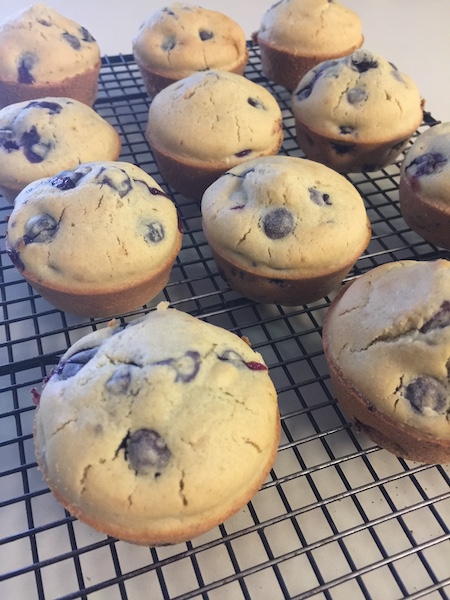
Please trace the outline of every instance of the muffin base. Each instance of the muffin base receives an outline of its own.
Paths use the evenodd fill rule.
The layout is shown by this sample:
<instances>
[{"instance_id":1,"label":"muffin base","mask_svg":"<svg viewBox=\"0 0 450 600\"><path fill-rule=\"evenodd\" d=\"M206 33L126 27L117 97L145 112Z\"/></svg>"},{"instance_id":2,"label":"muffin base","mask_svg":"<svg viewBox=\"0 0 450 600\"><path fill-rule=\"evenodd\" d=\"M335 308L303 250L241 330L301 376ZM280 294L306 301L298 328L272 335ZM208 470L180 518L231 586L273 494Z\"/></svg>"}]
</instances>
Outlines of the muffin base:
<instances>
[{"instance_id":1,"label":"muffin base","mask_svg":"<svg viewBox=\"0 0 450 600\"><path fill-rule=\"evenodd\" d=\"M53 306L64 312L80 316L106 318L140 309L159 294L163 290L169 279L174 262L181 247L181 232L180 239L173 253L160 269L147 278L129 285L125 283L122 287L106 290L79 291L62 287L55 287L38 280L30 273L24 270L20 271L23 277L31 286L35 290Z\"/></svg>"},{"instance_id":2,"label":"muffin base","mask_svg":"<svg viewBox=\"0 0 450 600\"><path fill-rule=\"evenodd\" d=\"M409 140L421 122L421 118L417 124L409 133L381 142L372 143L352 142L347 142L340 138L333 138L321 135L305 126L299 119L295 118L296 137L299 145L307 158L323 164L340 173L367 172L378 170L394 162L397 157L406 146Z\"/></svg>"},{"instance_id":3,"label":"muffin base","mask_svg":"<svg viewBox=\"0 0 450 600\"><path fill-rule=\"evenodd\" d=\"M428 242L445 249L450 250L450 207L445 203L428 199L421 194L418 188L419 186L414 185L414 179L410 180L402 176L400 180L399 191L399 204L400 210L405 221L410 228Z\"/></svg>"},{"instance_id":4,"label":"muffin base","mask_svg":"<svg viewBox=\"0 0 450 600\"><path fill-rule=\"evenodd\" d=\"M58 82L29 84L23 84L13 81L4 81L0 80L0 108L14 103L46 97L69 97L84 103L92 107L96 99L98 90L98 81L101 64L99 61L96 66L80 74L70 77Z\"/></svg>"},{"instance_id":5,"label":"muffin base","mask_svg":"<svg viewBox=\"0 0 450 600\"><path fill-rule=\"evenodd\" d=\"M135 61L139 69L146 90L149 97L152 98L163 89L183 78L183 76L170 76L167 74L159 73L149 68L135 56ZM221 67L221 70L241 75L243 75L247 64L249 55L247 50L242 59L230 68L225 67Z\"/></svg>"},{"instance_id":6,"label":"muffin base","mask_svg":"<svg viewBox=\"0 0 450 600\"><path fill-rule=\"evenodd\" d=\"M244 269L237 265L230 262L214 249L210 244L211 250L216 263L222 276L233 290L248 298L257 302L291 306L307 304L323 298L340 285L360 255L353 257L338 269L314 276L299 279L291 278L275 278L262 275ZM367 246L370 238L370 230L369 228L367 243L361 251Z\"/></svg>"},{"instance_id":7,"label":"muffin base","mask_svg":"<svg viewBox=\"0 0 450 600\"><path fill-rule=\"evenodd\" d=\"M294 90L304 75L316 65L326 60L347 56L362 46L364 39L363 37L360 44L351 46L348 50L338 53L334 53L320 56L316 55L306 55L294 54L284 49L271 44L261 39L255 34L253 38L260 48L261 68L263 73L267 78L275 83L283 86L290 90Z\"/></svg>"},{"instance_id":8,"label":"muffin base","mask_svg":"<svg viewBox=\"0 0 450 600\"><path fill-rule=\"evenodd\" d=\"M37 419L35 418L33 428L34 447L39 471L41 472L44 480L57 500L70 514L89 526L105 534L136 545L153 546L171 545L188 541L205 533L226 520L243 508L259 490L269 474L277 455L281 427L278 413L274 424L273 443L267 454L265 462L261 465L260 469L237 497L225 499L222 504L204 514L202 513L186 517L159 519L153 523L148 519L142 519L142 529L138 531L113 524L110 520L104 520L85 513L70 500L61 493L49 476L45 456L41 450L40 432L36 426ZM150 504L153 499L149 498Z\"/></svg>"},{"instance_id":9,"label":"muffin base","mask_svg":"<svg viewBox=\"0 0 450 600\"><path fill-rule=\"evenodd\" d=\"M371 401L358 391L342 372L334 358L328 333L328 324L333 317L334 309L350 283L343 287L332 303L326 315L323 330L323 347L334 391L339 404L345 414L357 431L365 433L373 442L397 456L413 461L429 464L450 462L450 440L439 439L401 422L397 422L378 410Z\"/></svg>"}]
</instances>

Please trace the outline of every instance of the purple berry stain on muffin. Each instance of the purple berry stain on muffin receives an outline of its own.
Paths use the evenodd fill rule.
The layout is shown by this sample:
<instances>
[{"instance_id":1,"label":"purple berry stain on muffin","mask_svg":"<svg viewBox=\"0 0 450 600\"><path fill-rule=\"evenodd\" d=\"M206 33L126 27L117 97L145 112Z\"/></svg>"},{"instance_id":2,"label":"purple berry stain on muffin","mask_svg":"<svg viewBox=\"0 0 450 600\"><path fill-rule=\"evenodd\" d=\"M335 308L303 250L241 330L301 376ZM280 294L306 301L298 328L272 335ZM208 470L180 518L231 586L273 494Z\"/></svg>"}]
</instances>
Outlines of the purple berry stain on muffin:
<instances>
[{"instance_id":1,"label":"purple berry stain on muffin","mask_svg":"<svg viewBox=\"0 0 450 600\"><path fill-rule=\"evenodd\" d=\"M353 134L355 133L355 129L353 126L345 125L344 125L339 127L339 133L342 135L348 135Z\"/></svg>"},{"instance_id":2,"label":"purple berry stain on muffin","mask_svg":"<svg viewBox=\"0 0 450 600\"><path fill-rule=\"evenodd\" d=\"M65 360L61 360L51 375L52 378L56 378L60 380L66 380L76 375L95 355L98 351L100 347L94 347L77 352Z\"/></svg>"},{"instance_id":3,"label":"purple berry stain on muffin","mask_svg":"<svg viewBox=\"0 0 450 600\"><path fill-rule=\"evenodd\" d=\"M367 100L368 95L365 89L360 87L354 87L347 91L346 97L349 104L356 105L361 104Z\"/></svg>"},{"instance_id":4,"label":"purple berry stain on muffin","mask_svg":"<svg viewBox=\"0 0 450 600\"><path fill-rule=\"evenodd\" d=\"M165 237L165 229L162 223L158 221L153 221L146 225L147 231L144 237L145 241L149 244L155 244L161 242Z\"/></svg>"},{"instance_id":5,"label":"purple berry stain on muffin","mask_svg":"<svg viewBox=\"0 0 450 600\"><path fill-rule=\"evenodd\" d=\"M52 26L52 23L44 19L36 19L37 22L42 25L46 27L48 27Z\"/></svg>"},{"instance_id":6,"label":"purple berry stain on muffin","mask_svg":"<svg viewBox=\"0 0 450 600\"><path fill-rule=\"evenodd\" d=\"M267 109L263 102L256 98L250 97L247 100L248 104L251 106L260 110L267 110Z\"/></svg>"},{"instance_id":7,"label":"purple berry stain on muffin","mask_svg":"<svg viewBox=\"0 0 450 600\"><path fill-rule=\"evenodd\" d=\"M213 32L204 29L200 29L199 32L199 36L202 41L207 41L213 38L214 36Z\"/></svg>"},{"instance_id":8,"label":"purple berry stain on muffin","mask_svg":"<svg viewBox=\"0 0 450 600\"><path fill-rule=\"evenodd\" d=\"M115 167L105 168L107 167L102 167L97 176L97 180L100 185L107 185L118 193L119 197L122 198L130 192L132 188L131 180L127 173L123 169Z\"/></svg>"},{"instance_id":9,"label":"purple berry stain on muffin","mask_svg":"<svg viewBox=\"0 0 450 600\"><path fill-rule=\"evenodd\" d=\"M161 45L161 49L164 51L168 52L174 49L176 45L176 40L175 36L167 36Z\"/></svg>"},{"instance_id":10,"label":"purple berry stain on muffin","mask_svg":"<svg viewBox=\"0 0 450 600\"><path fill-rule=\"evenodd\" d=\"M308 83L303 87L296 92L296 96L299 101L307 99L311 94L315 85L322 75L328 70L332 67L339 63L337 60L329 60L321 63L316 67L312 69L312 77Z\"/></svg>"},{"instance_id":11,"label":"purple berry stain on muffin","mask_svg":"<svg viewBox=\"0 0 450 600\"><path fill-rule=\"evenodd\" d=\"M63 32L61 35L62 39L70 45L73 49L77 51L81 49L81 42L79 38L72 34L68 32Z\"/></svg>"},{"instance_id":12,"label":"purple berry stain on muffin","mask_svg":"<svg viewBox=\"0 0 450 600\"><path fill-rule=\"evenodd\" d=\"M312 202L319 206L330 206L333 204L330 200L329 194L321 192L316 188L312 187L308 189L309 195Z\"/></svg>"},{"instance_id":13,"label":"purple berry stain on muffin","mask_svg":"<svg viewBox=\"0 0 450 600\"><path fill-rule=\"evenodd\" d=\"M35 80L31 72L34 67L38 61L37 55L29 52L21 55L19 60L18 71L18 83L32 85L35 81Z\"/></svg>"},{"instance_id":14,"label":"purple berry stain on muffin","mask_svg":"<svg viewBox=\"0 0 450 600\"><path fill-rule=\"evenodd\" d=\"M284 207L280 207L271 210L271 211L265 214L262 220L262 227L264 232L267 237L274 240L283 238L292 233L294 226L294 218L291 212Z\"/></svg>"},{"instance_id":15,"label":"purple berry stain on muffin","mask_svg":"<svg viewBox=\"0 0 450 600\"><path fill-rule=\"evenodd\" d=\"M127 364L123 364L118 367L111 376L106 383L105 386L106 391L113 395L119 395L127 393L131 382L132 376L132 369L131 365Z\"/></svg>"},{"instance_id":16,"label":"purple berry stain on muffin","mask_svg":"<svg viewBox=\"0 0 450 600\"><path fill-rule=\"evenodd\" d=\"M416 412L423 413L428 409L441 414L445 414L447 408L447 391L444 385L438 380L428 375L422 375L410 382L406 387L404 393L405 397Z\"/></svg>"},{"instance_id":17,"label":"purple berry stain on muffin","mask_svg":"<svg viewBox=\"0 0 450 600\"><path fill-rule=\"evenodd\" d=\"M31 101L24 109L35 108L41 108L49 111L49 114L60 114L63 108L61 104L54 102L46 101Z\"/></svg>"},{"instance_id":18,"label":"purple berry stain on muffin","mask_svg":"<svg viewBox=\"0 0 450 600\"><path fill-rule=\"evenodd\" d=\"M235 153L235 155L237 158L241 158L250 155L252 151L251 149L248 149Z\"/></svg>"},{"instance_id":19,"label":"purple berry stain on muffin","mask_svg":"<svg viewBox=\"0 0 450 600\"><path fill-rule=\"evenodd\" d=\"M337 142L330 142L330 144L334 151L339 155L343 155L351 153L355 149L355 145L353 144L345 144Z\"/></svg>"},{"instance_id":20,"label":"purple berry stain on muffin","mask_svg":"<svg viewBox=\"0 0 450 600\"><path fill-rule=\"evenodd\" d=\"M243 366L251 370L260 371L268 371L267 367L262 363L255 361L245 361L241 355L235 351L231 349L227 349L219 355L217 355L217 358L222 361L227 361L234 365L237 369Z\"/></svg>"},{"instance_id":21,"label":"purple berry stain on muffin","mask_svg":"<svg viewBox=\"0 0 450 600\"><path fill-rule=\"evenodd\" d=\"M23 133L21 137L20 144L23 149L24 154L28 161L32 163L38 163L43 161L47 156L53 147L53 142L43 142L35 126L32 126L30 130Z\"/></svg>"},{"instance_id":22,"label":"purple berry stain on muffin","mask_svg":"<svg viewBox=\"0 0 450 600\"><path fill-rule=\"evenodd\" d=\"M85 27L82 26L78 28L81 36L82 41L89 43L95 43L96 41L95 39L92 35Z\"/></svg>"},{"instance_id":23,"label":"purple berry stain on muffin","mask_svg":"<svg viewBox=\"0 0 450 600\"><path fill-rule=\"evenodd\" d=\"M356 51L350 58L350 62L351 68L355 70L360 73L364 73L372 69L376 69L379 65L377 60L368 52L364 51Z\"/></svg>"},{"instance_id":24,"label":"purple berry stain on muffin","mask_svg":"<svg viewBox=\"0 0 450 600\"><path fill-rule=\"evenodd\" d=\"M153 363L158 366L167 366L171 368L175 371L175 382L188 383L195 378L200 368L201 358L199 352L193 350L185 352L181 357L167 359Z\"/></svg>"},{"instance_id":25,"label":"purple berry stain on muffin","mask_svg":"<svg viewBox=\"0 0 450 600\"><path fill-rule=\"evenodd\" d=\"M439 173L444 169L448 161L447 157L440 153L436 152L437 153L430 152L417 157L413 160L405 167L405 171L410 175L414 177L418 177L432 175Z\"/></svg>"},{"instance_id":26,"label":"purple berry stain on muffin","mask_svg":"<svg viewBox=\"0 0 450 600\"><path fill-rule=\"evenodd\" d=\"M0 131L0 146L2 147L9 153L20 149L20 145L17 141L14 131L8 128L2 128Z\"/></svg>"},{"instance_id":27,"label":"purple berry stain on muffin","mask_svg":"<svg viewBox=\"0 0 450 600\"><path fill-rule=\"evenodd\" d=\"M63 191L75 188L79 181L87 174L91 171L91 167L87 167L82 169L74 171L63 171L61 172L50 180L50 184L55 187Z\"/></svg>"},{"instance_id":28,"label":"purple berry stain on muffin","mask_svg":"<svg viewBox=\"0 0 450 600\"><path fill-rule=\"evenodd\" d=\"M444 301L441 306L439 310L421 327L420 332L422 333L426 333L433 330L440 329L444 328L450 325L450 301Z\"/></svg>"},{"instance_id":29,"label":"purple berry stain on muffin","mask_svg":"<svg viewBox=\"0 0 450 600\"><path fill-rule=\"evenodd\" d=\"M25 270L25 266L23 262L20 257L20 253L14 248L7 248L7 253L11 261L16 268L21 272Z\"/></svg>"},{"instance_id":30,"label":"purple berry stain on muffin","mask_svg":"<svg viewBox=\"0 0 450 600\"><path fill-rule=\"evenodd\" d=\"M46 214L40 214L29 219L25 226L26 232L23 237L23 242L27 245L33 243L48 243L52 241L57 233L58 225L57 221L50 215Z\"/></svg>"},{"instance_id":31,"label":"purple berry stain on muffin","mask_svg":"<svg viewBox=\"0 0 450 600\"><path fill-rule=\"evenodd\" d=\"M168 464L172 455L170 450L166 444L164 439L159 433L152 429L142 428L128 434L124 441L125 455L131 466L135 470L138 475L153 475L155 478L160 476L162 471Z\"/></svg>"}]
</instances>

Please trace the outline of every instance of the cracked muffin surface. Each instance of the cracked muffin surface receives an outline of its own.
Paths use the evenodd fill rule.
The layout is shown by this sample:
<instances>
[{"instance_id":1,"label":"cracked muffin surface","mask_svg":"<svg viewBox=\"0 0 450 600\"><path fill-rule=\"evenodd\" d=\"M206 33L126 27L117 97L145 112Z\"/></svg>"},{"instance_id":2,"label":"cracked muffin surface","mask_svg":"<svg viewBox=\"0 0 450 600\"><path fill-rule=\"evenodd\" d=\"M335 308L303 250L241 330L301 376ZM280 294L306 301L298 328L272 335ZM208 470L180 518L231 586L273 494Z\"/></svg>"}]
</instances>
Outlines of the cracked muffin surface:
<instances>
[{"instance_id":1,"label":"cracked muffin surface","mask_svg":"<svg viewBox=\"0 0 450 600\"><path fill-rule=\"evenodd\" d=\"M449 376L450 354L450 263L443 259L432 262L398 261L375 268L350 284L333 303L327 315L324 327L324 347L337 387L337 399L344 400L346 411L354 414L362 428L367 424L369 438L376 424L369 420L378 412L389 419L379 429L383 435L392 425L398 424L398 438L393 437L393 443L406 450L406 457L420 456L420 443L433 445L433 439L445 450L443 456L450 460L450 389ZM366 415L360 411L365 403ZM354 399L346 395L350 391Z\"/></svg>"},{"instance_id":2,"label":"cracked muffin surface","mask_svg":"<svg viewBox=\"0 0 450 600\"><path fill-rule=\"evenodd\" d=\"M153 151L160 170L167 180L177 191L200 198L206 188L225 171L238 164L255 157L277 154L283 140L282 117L281 110L274 96L262 86L239 75L217 70L196 73L169 86L157 94L150 106L146 131L146 138Z\"/></svg>"},{"instance_id":3,"label":"cracked muffin surface","mask_svg":"<svg viewBox=\"0 0 450 600\"><path fill-rule=\"evenodd\" d=\"M70 312L92 316L113 316L144 304L160 292L169 276L170 270L181 246L181 233L175 205L153 178L133 164L119 161L100 161L82 164L73 170L63 171L54 176L33 181L17 197L8 224L6 243L8 253L14 265L31 284L54 305Z\"/></svg>"},{"instance_id":4,"label":"cracked muffin surface","mask_svg":"<svg viewBox=\"0 0 450 600\"><path fill-rule=\"evenodd\" d=\"M220 12L182 3L176 2L158 10L150 15L141 25L133 40L133 54L142 73L148 92L152 96L171 83L188 76L195 72L210 69L219 69L242 74L248 59L248 53L245 34L241 27L231 18Z\"/></svg>"},{"instance_id":5,"label":"cracked muffin surface","mask_svg":"<svg viewBox=\"0 0 450 600\"><path fill-rule=\"evenodd\" d=\"M126 326L114 324L82 338L66 352L44 386L36 414L34 431L36 455L44 477L57 498L73 514L97 529L119 538L146 545L178 542L192 538L213 527L241 508L261 486L275 459L279 437L279 420L276 393L261 355L235 334L204 322L180 311L160 307Z\"/></svg>"},{"instance_id":6,"label":"cracked muffin surface","mask_svg":"<svg viewBox=\"0 0 450 600\"><path fill-rule=\"evenodd\" d=\"M298 141L308 158L325 163L339 171L348 172L362 170L374 170L387 163L393 162L422 121L423 113L423 103L418 89L413 80L385 58L366 49L359 49L348 56L322 62L312 69L301 79L292 95L292 109L294 114Z\"/></svg>"},{"instance_id":7,"label":"cracked muffin surface","mask_svg":"<svg viewBox=\"0 0 450 600\"><path fill-rule=\"evenodd\" d=\"M273 298L283 303L287 300L286 285L310 281L313 294L322 297L340 282L368 245L371 232L364 204L358 191L341 175L321 164L305 159L278 155L250 160L228 171L208 188L202 198L202 221L205 235L219 262L222 257L231 267L224 272L228 281L239 285L239 280L245 287L245 295L256 293L255 281L244 284L252 275L266 279L276 292ZM292 296L292 302L300 303L304 298L301 292L298 297ZM241 277L234 279L232 270L240 269ZM260 299L271 297L261 293Z\"/></svg>"}]
</instances>

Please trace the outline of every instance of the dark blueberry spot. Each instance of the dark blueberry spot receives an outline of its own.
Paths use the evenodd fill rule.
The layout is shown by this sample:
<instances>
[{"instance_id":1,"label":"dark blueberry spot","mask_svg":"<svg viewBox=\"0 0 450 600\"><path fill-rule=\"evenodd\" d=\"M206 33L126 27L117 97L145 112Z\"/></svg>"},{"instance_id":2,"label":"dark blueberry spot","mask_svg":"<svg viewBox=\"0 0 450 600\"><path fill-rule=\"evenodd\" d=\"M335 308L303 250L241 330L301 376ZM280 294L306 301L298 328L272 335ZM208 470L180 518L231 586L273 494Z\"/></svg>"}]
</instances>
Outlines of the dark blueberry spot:
<instances>
[{"instance_id":1,"label":"dark blueberry spot","mask_svg":"<svg viewBox=\"0 0 450 600\"><path fill-rule=\"evenodd\" d=\"M313 73L312 77L308 83L296 93L296 96L299 101L304 100L310 96L315 85L318 80L323 74L326 71L337 64L338 64L338 60L329 60L321 63L311 71Z\"/></svg>"},{"instance_id":2,"label":"dark blueberry spot","mask_svg":"<svg viewBox=\"0 0 450 600\"><path fill-rule=\"evenodd\" d=\"M256 98L250 97L247 99L248 105L249 103L252 107L263 110L267 110L265 105L258 99Z\"/></svg>"},{"instance_id":3,"label":"dark blueberry spot","mask_svg":"<svg viewBox=\"0 0 450 600\"><path fill-rule=\"evenodd\" d=\"M74 188L78 183L81 178L91 171L91 168L85 167L87 168L80 169L76 171L63 171L54 177L50 180L50 184L55 187L64 191Z\"/></svg>"},{"instance_id":4,"label":"dark blueberry spot","mask_svg":"<svg viewBox=\"0 0 450 600\"><path fill-rule=\"evenodd\" d=\"M176 45L176 40L175 36L168 36L163 42L161 46L162 50L165 51L171 51Z\"/></svg>"},{"instance_id":5,"label":"dark blueberry spot","mask_svg":"<svg viewBox=\"0 0 450 600\"><path fill-rule=\"evenodd\" d=\"M141 184L145 186L150 194L156 196L156 195L160 195L166 197L168 197L166 193L163 191L157 188L150 186L146 181L139 179L133 179L135 183Z\"/></svg>"},{"instance_id":6,"label":"dark blueberry spot","mask_svg":"<svg viewBox=\"0 0 450 600\"><path fill-rule=\"evenodd\" d=\"M264 232L269 239L280 239L285 237L291 233L294 227L294 218L291 212L287 208L282 207L271 210L264 216L262 224Z\"/></svg>"},{"instance_id":7,"label":"dark blueberry spot","mask_svg":"<svg viewBox=\"0 0 450 600\"><path fill-rule=\"evenodd\" d=\"M75 50L80 50L81 48L81 43L79 39L74 35L68 32L63 32L61 35L62 39L66 42Z\"/></svg>"},{"instance_id":8,"label":"dark blueberry spot","mask_svg":"<svg viewBox=\"0 0 450 600\"><path fill-rule=\"evenodd\" d=\"M347 125L343 126L340 126L339 131L340 129L340 134L344 135L348 135L353 133L355 132L355 128L351 126Z\"/></svg>"},{"instance_id":9,"label":"dark blueberry spot","mask_svg":"<svg viewBox=\"0 0 450 600\"><path fill-rule=\"evenodd\" d=\"M347 100L351 105L359 104L366 101L368 97L368 95L365 89L359 87L355 87L348 90L347 95Z\"/></svg>"},{"instance_id":10,"label":"dark blueberry spot","mask_svg":"<svg viewBox=\"0 0 450 600\"><path fill-rule=\"evenodd\" d=\"M24 244L37 243L48 243L53 240L57 232L58 224L54 218L47 214L42 214L33 217L28 220L25 226L26 232L23 238Z\"/></svg>"},{"instance_id":11,"label":"dark blueberry spot","mask_svg":"<svg viewBox=\"0 0 450 600\"><path fill-rule=\"evenodd\" d=\"M50 114L60 114L63 108L60 103L45 101L32 101L25 107L26 109L31 108L40 108L48 110Z\"/></svg>"},{"instance_id":12,"label":"dark blueberry spot","mask_svg":"<svg viewBox=\"0 0 450 600\"><path fill-rule=\"evenodd\" d=\"M368 71L371 69L375 69L379 67L378 62L371 54L363 52L356 52L351 58L351 67L359 73L363 73Z\"/></svg>"},{"instance_id":13,"label":"dark blueberry spot","mask_svg":"<svg viewBox=\"0 0 450 600\"><path fill-rule=\"evenodd\" d=\"M126 446L126 457L137 474L142 475L152 475L157 478L169 462L171 457L171 453L162 436L155 431L150 429L140 429L128 435L125 442Z\"/></svg>"},{"instance_id":14,"label":"dark blueberry spot","mask_svg":"<svg viewBox=\"0 0 450 600\"><path fill-rule=\"evenodd\" d=\"M427 375L423 375L410 382L405 390L405 396L415 410L420 413L424 413L424 409L429 408L438 413L445 414L447 395L445 387L439 380Z\"/></svg>"},{"instance_id":15,"label":"dark blueberry spot","mask_svg":"<svg viewBox=\"0 0 450 600\"><path fill-rule=\"evenodd\" d=\"M153 243L153 244L161 242L165 237L165 229L162 223L156 221L147 224L147 232L144 238L148 244Z\"/></svg>"},{"instance_id":16,"label":"dark blueberry spot","mask_svg":"<svg viewBox=\"0 0 450 600\"><path fill-rule=\"evenodd\" d=\"M170 9L166 7L165 7L161 9L162 11L163 12L171 16L176 16L175 12L174 12Z\"/></svg>"},{"instance_id":17,"label":"dark blueberry spot","mask_svg":"<svg viewBox=\"0 0 450 600\"><path fill-rule=\"evenodd\" d=\"M114 372L105 385L107 392L114 395L118 395L126 393L130 385L131 381L131 366L126 364L125 364L118 367Z\"/></svg>"},{"instance_id":18,"label":"dark blueberry spot","mask_svg":"<svg viewBox=\"0 0 450 600\"><path fill-rule=\"evenodd\" d=\"M244 366L251 370L262 370L266 371L267 369L266 365L263 364L256 361L245 361L240 354L233 350L229 349L224 351L221 355L217 355L217 358L222 361L226 361L230 362L237 368Z\"/></svg>"},{"instance_id":19,"label":"dark blueberry spot","mask_svg":"<svg viewBox=\"0 0 450 600\"><path fill-rule=\"evenodd\" d=\"M90 43L94 43L96 40L86 28L81 26L79 29L81 36L82 41Z\"/></svg>"},{"instance_id":20,"label":"dark blueberry spot","mask_svg":"<svg viewBox=\"0 0 450 600\"><path fill-rule=\"evenodd\" d=\"M35 80L31 72L38 60L36 55L32 53L25 53L19 58L18 75L18 83L25 84L33 84Z\"/></svg>"},{"instance_id":21,"label":"dark blueberry spot","mask_svg":"<svg viewBox=\"0 0 450 600\"><path fill-rule=\"evenodd\" d=\"M97 179L100 185L106 184L107 185L118 193L121 199L128 194L132 188L132 184L130 178L126 172L122 169L114 167L108 168L103 167L97 175Z\"/></svg>"},{"instance_id":22,"label":"dark blueberry spot","mask_svg":"<svg viewBox=\"0 0 450 600\"><path fill-rule=\"evenodd\" d=\"M406 172L412 171L411 174L417 177L436 174L442 171L447 164L448 160L445 156L440 153L426 153L414 159L405 169Z\"/></svg>"},{"instance_id":23,"label":"dark blueberry spot","mask_svg":"<svg viewBox=\"0 0 450 600\"><path fill-rule=\"evenodd\" d=\"M202 41L206 41L212 39L214 36L213 32L212 32L208 30L201 29L200 31L199 29L199 36Z\"/></svg>"},{"instance_id":24,"label":"dark blueberry spot","mask_svg":"<svg viewBox=\"0 0 450 600\"><path fill-rule=\"evenodd\" d=\"M7 253L11 261L19 271L24 271L25 267L25 266L20 257L20 254L16 249L12 248L8 248Z\"/></svg>"},{"instance_id":25,"label":"dark blueberry spot","mask_svg":"<svg viewBox=\"0 0 450 600\"><path fill-rule=\"evenodd\" d=\"M316 205L320 206L324 206L327 205L331 207L332 203L329 198L329 194L320 192L317 188L308 188L309 194L310 194L310 198Z\"/></svg>"},{"instance_id":26,"label":"dark blueberry spot","mask_svg":"<svg viewBox=\"0 0 450 600\"><path fill-rule=\"evenodd\" d=\"M350 153L354 150L355 146L354 144L343 144L336 142L331 142L330 144L334 151L339 155L344 155Z\"/></svg>"},{"instance_id":27,"label":"dark blueberry spot","mask_svg":"<svg viewBox=\"0 0 450 600\"><path fill-rule=\"evenodd\" d=\"M53 142L45 142L41 141L41 138L34 125L30 130L23 133L21 139L21 144L25 156L29 162L34 163L42 162L47 156L53 147Z\"/></svg>"},{"instance_id":28,"label":"dark blueberry spot","mask_svg":"<svg viewBox=\"0 0 450 600\"><path fill-rule=\"evenodd\" d=\"M175 382L187 383L193 380L199 371L201 359L200 354L196 351L187 351L184 355L178 358L169 359L157 362L156 365L163 365L168 366L174 369L176 374L175 377Z\"/></svg>"},{"instance_id":29,"label":"dark blueberry spot","mask_svg":"<svg viewBox=\"0 0 450 600\"><path fill-rule=\"evenodd\" d=\"M438 312L431 317L422 327L420 330L421 333L426 333L432 330L444 328L450 325L450 301L444 301L441 306Z\"/></svg>"},{"instance_id":30,"label":"dark blueberry spot","mask_svg":"<svg viewBox=\"0 0 450 600\"><path fill-rule=\"evenodd\" d=\"M237 205L230 208L230 210L239 210L244 208L245 206L245 204L241 204L243 205Z\"/></svg>"},{"instance_id":31,"label":"dark blueberry spot","mask_svg":"<svg viewBox=\"0 0 450 600\"><path fill-rule=\"evenodd\" d=\"M66 380L76 375L95 355L98 351L99 347L87 349L78 352L71 356L66 360L59 363L53 372L52 377L56 377L61 380Z\"/></svg>"},{"instance_id":32,"label":"dark blueberry spot","mask_svg":"<svg viewBox=\"0 0 450 600\"><path fill-rule=\"evenodd\" d=\"M9 153L13 151L18 150L20 146L15 138L15 134L13 130L6 128L2 128L4 129L0 129L0 146L2 147Z\"/></svg>"},{"instance_id":33,"label":"dark blueberry spot","mask_svg":"<svg viewBox=\"0 0 450 600\"><path fill-rule=\"evenodd\" d=\"M37 19L37 22L42 25L46 27L48 27L52 26L52 23L46 20L42 19Z\"/></svg>"},{"instance_id":34,"label":"dark blueberry spot","mask_svg":"<svg viewBox=\"0 0 450 600\"><path fill-rule=\"evenodd\" d=\"M234 154L236 155L235 156L239 158L247 156L250 154L251 154L252 150L251 149L247 149Z\"/></svg>"}]
</instances>

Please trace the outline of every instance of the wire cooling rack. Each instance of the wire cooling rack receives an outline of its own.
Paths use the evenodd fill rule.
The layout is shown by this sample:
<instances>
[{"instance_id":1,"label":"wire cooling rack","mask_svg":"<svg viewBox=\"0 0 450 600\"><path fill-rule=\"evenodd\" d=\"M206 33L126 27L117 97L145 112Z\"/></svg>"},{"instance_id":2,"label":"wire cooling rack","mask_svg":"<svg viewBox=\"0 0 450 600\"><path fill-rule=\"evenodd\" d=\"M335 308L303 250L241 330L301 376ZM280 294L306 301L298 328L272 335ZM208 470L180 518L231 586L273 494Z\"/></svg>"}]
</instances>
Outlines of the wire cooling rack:
<instances>
[{"instance_id":1,"label":"wire cooling rack","mask_svg":"<svg viewBox=\"0 0 450 600\"><path fill-rule=\"evenodd\" d=\"M4 250L4 229L11 207L1 200L0 294L2 318L0 325L0 596L1 600L70 599L185 600L195 598L214 600L267 600L317 598L340 600L418 598L437 599L450 598L450 468L412 463L394 457L351 428L336 404L322 351L321 328L330 297L307 306L286 308L253 303L230 290L219 274L201 230L199 203L172 193L184 225L184 243L165 291L147 309L162 301L251 339L253 347L263 354L278 391L282 423L282 435L277 460L265 484L246 508L214 530L186 544L156 548L138 547L106 537L72 518L55 500L37 471L32 442L33 405L29 389L39 385L69 345L95 328L105 326L105 320L81 319L54 309L30 288L10 262ZM372 242L351 273L350 278L386 261L436 258L444 254L407 229L398 209L399 163L378 172L350 177L364 198L373 229ZM132 55L103 58L97 111L118 129L124 142L121 159L137 164L153 176L168 192L173 193L159 174L144 137L149 102ZM297 147L288 91L270 84L261 74L258 49L250 46L250 60L245 76L268 88L278 100L284 117L285 141L280 153L303 156ZM429 115L421 130L435 123ZM144 310L120 317L130 320Z\"/></svg>"}]
</instances>

